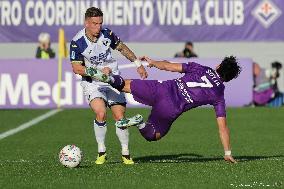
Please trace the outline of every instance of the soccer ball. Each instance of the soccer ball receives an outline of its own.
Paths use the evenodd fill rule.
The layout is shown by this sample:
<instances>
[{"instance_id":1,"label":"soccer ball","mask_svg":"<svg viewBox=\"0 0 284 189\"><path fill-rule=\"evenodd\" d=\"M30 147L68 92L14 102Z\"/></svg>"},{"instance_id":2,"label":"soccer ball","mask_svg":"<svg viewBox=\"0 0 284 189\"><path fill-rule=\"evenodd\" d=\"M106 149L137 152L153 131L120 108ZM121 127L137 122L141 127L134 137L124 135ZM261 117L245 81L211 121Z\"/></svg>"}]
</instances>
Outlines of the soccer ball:
<instances>
[{"instance_id":1,"label":"soccer ball","mask_svg":"<svg viewBox=\"0 0 284 189\"><path fill-rule=\"evenodd\" d=\"M59 159L60 163L66 167L72 168L77 167L80 163L82 159L82 151L77 146L73 145L67 145L60 151L59 155Z\"/></svg>"}]
</instances>

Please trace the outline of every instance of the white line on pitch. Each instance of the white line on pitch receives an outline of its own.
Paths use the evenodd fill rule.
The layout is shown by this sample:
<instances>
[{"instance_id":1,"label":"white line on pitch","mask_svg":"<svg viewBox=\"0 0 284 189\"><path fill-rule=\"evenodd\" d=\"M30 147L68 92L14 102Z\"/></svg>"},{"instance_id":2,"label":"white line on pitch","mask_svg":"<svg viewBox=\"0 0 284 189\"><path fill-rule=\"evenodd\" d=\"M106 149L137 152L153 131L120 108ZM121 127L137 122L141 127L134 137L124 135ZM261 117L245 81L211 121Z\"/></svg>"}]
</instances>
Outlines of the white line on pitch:
<instances>
[{"instance_id":1,"label":"white line on pitch","mask_svg":"<svg viewBox=\"0 0 284 189\"><path fill-rule=\"evenodd\" d=\"M40 116L33 119L32 120L21 125L16 128L12 129L0 134L0 140L12 135L16 134L17 133L34 125L46 119L51 116L52 116L61 111L61 109L54 109L56 110L52 110Z\"/></svg>"}]
</instances>

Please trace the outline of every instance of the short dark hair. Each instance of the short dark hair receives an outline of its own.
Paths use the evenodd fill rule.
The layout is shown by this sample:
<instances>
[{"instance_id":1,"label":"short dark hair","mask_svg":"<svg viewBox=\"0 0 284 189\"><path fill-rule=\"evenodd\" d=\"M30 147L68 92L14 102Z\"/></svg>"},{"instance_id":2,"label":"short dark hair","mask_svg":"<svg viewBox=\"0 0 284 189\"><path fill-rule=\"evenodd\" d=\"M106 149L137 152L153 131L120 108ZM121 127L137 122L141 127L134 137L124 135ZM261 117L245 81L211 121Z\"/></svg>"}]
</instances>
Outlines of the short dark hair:
<instances>
[{"instance_id":1,"label":"short dark hair","mask_svg":"<svg viewBox=\"0 0 284 189\"><path fill-rule=\"evenodd\" d=\"M224 82L227 82L235 78L237 78L241 71L241 67L238 64L236 57L232 56L229 56L224 58L219 66L216 71L218 71L217 72Z\"/></svg>"},{"instance_id":2,"label":"short dark hair","mask_svg":"<svg viewBox=\"0 0 284 189\"><path fill-rule=\"evenodd\" d=\"M103 15L103 11L102 13L101 9L95 7L91 7L87 9L85 13L85 20L86 18L95 17L102 17Z\"/></svg>"}]
</instances>

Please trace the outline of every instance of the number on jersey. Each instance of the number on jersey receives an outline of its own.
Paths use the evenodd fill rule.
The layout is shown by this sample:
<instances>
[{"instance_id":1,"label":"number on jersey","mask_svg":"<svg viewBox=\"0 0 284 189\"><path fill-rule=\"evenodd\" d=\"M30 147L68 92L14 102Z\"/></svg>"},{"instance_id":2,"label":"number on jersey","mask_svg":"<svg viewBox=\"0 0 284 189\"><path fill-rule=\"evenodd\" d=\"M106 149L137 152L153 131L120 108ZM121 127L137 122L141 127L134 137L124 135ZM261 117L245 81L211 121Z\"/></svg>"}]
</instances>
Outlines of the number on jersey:
<instances>
[{"instance_id":1,"label":"number on jersey","mask_svg":"<svg viewBox=\"0 0 284 189\"><path fill-rule=\"evenodd\" d=\"M211 82L210 82L206 76L202 76L201 79L203 82L200 83L196 82L187 82L186 84L187 86L192 88L195 87L210 88L214 87L213 86Z\"/></svg>"}]
</instances>

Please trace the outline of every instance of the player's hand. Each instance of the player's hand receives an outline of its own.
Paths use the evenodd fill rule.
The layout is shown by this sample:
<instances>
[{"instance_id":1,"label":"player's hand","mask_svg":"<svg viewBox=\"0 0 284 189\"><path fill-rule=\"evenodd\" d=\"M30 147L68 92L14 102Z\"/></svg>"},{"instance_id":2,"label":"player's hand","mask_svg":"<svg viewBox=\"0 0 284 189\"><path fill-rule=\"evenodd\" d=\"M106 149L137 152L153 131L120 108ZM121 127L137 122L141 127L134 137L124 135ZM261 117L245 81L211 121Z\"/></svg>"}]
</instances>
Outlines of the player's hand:
<instances>
[{"instance_id":1,"label":"player's hand","mask_svg":"<svg viewBox=\"0 0 284 189\"><path fill-rule=\"evenodd\" d=\"M237 163L237 161L230 155L225 155L224 158L224 160L230 163Z\"/></svg>"},{"instance_id":2,"label":"player's hand","mask_svg":"<svg viewBox=\"0 0 284 189\"><path fill-rule=\"evenodd\" d=\"M146 66L150 68L154 66L153 63L154 61L148 57L147 56L144 56L139 58L141 61L147 61L148 65Z\"/></svg>"},{"instance_id":3,"label":"player's hand","mask_svg":"<svg viewBox=\"0 0 284 189\"><path fill-rule=\"evenodd\" d=\"M113 71L108 67L104 67L101 71L106 75L111 75L109 74Z\"/></svg>"},{"instance_id":4,"label":"player's hand","mask_svg":"<svg viewBox=\"0 0 284 189\"><path fill-rule=\"evenodd\" d=\"M146 79L148 76L148 74L143 65L141 65L141 66L137 68L137 71L140 76L142 79Z\"/></svg>"},{"instance_id":5,"label":"player's hand","mask_svg":"<svg viewBox=\"0 0 284 189\"><path fill-rule=\"evenodd\" d=\"M153 65L152 66L153 60L146 56L144 56L139 58L141 61L147 61L148 63L147 67L152 67Z\"/></svg>"},{"instance_id":6,"label":"player's hand","mask_svg":"<svg viewBox=\"0 0 284 189\"><path fill-rule=\"evenodd\" d=\"M146 56L144 56L139 59L142 61L147 61L148 63L147 67L151 68L155 66L155 64L154 66L155 61Z\"/></svg>"}]
</instances>

